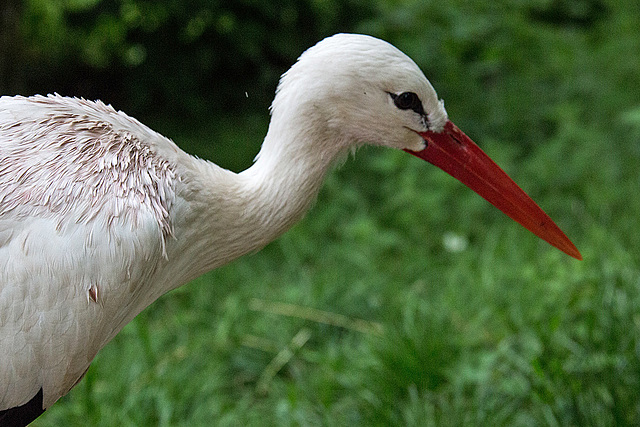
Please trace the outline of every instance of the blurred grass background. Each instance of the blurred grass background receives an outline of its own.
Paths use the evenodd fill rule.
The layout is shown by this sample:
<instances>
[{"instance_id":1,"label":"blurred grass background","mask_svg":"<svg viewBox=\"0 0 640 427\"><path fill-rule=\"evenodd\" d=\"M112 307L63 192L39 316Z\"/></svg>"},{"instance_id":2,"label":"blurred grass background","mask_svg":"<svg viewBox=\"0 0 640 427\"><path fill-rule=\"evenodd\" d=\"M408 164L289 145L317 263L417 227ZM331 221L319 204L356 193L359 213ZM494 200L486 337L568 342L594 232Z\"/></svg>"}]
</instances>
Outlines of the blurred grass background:
<instances>
[{"instance_id":1,"label":"blurred grass background","mask_svg":"<svg viewBox=\"0 0 640 427\"><path fill-rule=\"evenodd\" d=\"M33 424L37 426L255 425L640 425L640 240L636 229L640 213L640 6L636 0L431 1L419 0L247 0L227 2L196 0L4 0L0 8L0 94L56 93L105 100L175 140L187 151L238 171L250 165L268 125L268 106L279 77L303 50L334 32L361 32L387 39L415 59L445 101L450 117L490 154L550 214L579 247L585 259L579 263L540 241L453 179L404 153L366 148L329 176L315 207L298 226L259 253L208 274L160 299L131 323L97 357L84 380Z\"/></svg>"}]
</instances>

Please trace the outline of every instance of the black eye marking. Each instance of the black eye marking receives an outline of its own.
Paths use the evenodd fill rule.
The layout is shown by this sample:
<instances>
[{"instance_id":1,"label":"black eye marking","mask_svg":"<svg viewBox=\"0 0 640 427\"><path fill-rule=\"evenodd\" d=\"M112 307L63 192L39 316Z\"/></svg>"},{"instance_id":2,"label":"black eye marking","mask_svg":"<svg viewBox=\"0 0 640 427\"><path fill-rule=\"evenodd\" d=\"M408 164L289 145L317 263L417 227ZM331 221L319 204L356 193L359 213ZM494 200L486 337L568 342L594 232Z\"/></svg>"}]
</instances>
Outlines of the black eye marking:
<instances>
[{"instance_id":1,"label":"black eye marking","mask_svg":"<svg viewBox=\"0 0 640 427\"><path fill-rule=\"evenodd\" d=\"M393 100L396 107L402 110L406 110L410 109L415 112L423 116L426 116L423 107L422 103L419 98L417 94L413 92L404 92L400 94L389 93Z\"/></svg>"}]
</instances>

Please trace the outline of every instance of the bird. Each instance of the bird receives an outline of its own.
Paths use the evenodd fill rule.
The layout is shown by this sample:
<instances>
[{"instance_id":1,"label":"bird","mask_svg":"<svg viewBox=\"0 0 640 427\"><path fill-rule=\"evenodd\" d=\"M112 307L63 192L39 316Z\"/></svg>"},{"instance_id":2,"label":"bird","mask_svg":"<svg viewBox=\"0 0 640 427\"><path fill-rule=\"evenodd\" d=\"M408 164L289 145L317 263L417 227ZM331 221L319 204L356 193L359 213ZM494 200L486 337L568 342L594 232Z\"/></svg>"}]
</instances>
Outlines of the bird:
<instances>
[{"instance_id":1,"label":"bird","mask_svg":"<svg viewBox=\"0 0 640 427\"><path fill-rule=\"evenodd\" d=\"M97 353L133 318L162 295L211 270L264 247L300 220L315 200L325 176L337 161L364 144L403 150L446 171L542 239L576 259L582 259L580 252L546 213L449 118L443 102L415 62L390 43L368 35L341 33L325 38L305 51L281 77L270 109L271 121L259 152L249 169L236 173L182 151L173 141L159 134L137 120L103 102L59 95L7 96L0 97L0 385L0 425L25 425L40 415L80 381Z\"/></svg>"}]
</instances>

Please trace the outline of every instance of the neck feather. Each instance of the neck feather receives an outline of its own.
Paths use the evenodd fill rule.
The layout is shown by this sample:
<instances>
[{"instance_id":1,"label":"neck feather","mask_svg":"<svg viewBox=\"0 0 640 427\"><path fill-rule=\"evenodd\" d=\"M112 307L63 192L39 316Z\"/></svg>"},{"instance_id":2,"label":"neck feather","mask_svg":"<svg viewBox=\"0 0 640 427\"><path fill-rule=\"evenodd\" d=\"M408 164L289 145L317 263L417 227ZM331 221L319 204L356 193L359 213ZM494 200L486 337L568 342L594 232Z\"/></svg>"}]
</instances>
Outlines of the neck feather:
<instances>
[{"instance_id":1,"label":"neck feather","mask_svg":"<svg viewBox=\"0 0 640 427\"><path fill-rule=\"evenodd\" d=\"M327 171L348 145L327 124L323 114L314 103L301 98L298 90L283 89L281 84L272 106L272 118L268 132L254 165L239 175L245 183L244 200L252 221L259 227L261 232L256 237L265 244L282 234L301 218L316 198Z\"/></svg>"},{"instance_id":2,"label":"neck feather","mask_svg":"<svg viewBox=\"0 0 640 427\"><path fill-rule=\"evenodd\" d=\"M183 283L245 254L257 251L286 231L301 218L315 200L325 175L335 160L343 151L341 141L330 140L320 133L306 132L303 126L296 126L291 124L306 122L291 120L283 124L275 114L254 165L239 174L225 170L209 162L194 160L196 166L192 177L197 183L185 195L186 204L176 209L176 239L173 252L177 261L171 270L184 278ZM186 186L190 188L190 183L185 181Z\"/></svg>"}]
</instances>

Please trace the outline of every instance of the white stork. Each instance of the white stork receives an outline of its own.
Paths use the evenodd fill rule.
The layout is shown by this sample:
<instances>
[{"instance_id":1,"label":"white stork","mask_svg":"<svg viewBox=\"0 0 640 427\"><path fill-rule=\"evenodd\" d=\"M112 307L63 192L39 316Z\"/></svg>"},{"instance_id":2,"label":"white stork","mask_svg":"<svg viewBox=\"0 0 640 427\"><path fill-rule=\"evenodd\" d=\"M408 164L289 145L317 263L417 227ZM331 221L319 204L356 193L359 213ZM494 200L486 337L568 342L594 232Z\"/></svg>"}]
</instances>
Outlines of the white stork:
<instances>
[{"instance_id":1,"label":"white stork","mask_svg":"<svg viewBox=\"0 0 640 427\"><path fill-rule=\"evenodd\" d=\"M105 103L58 96L0 97L0 425L25 425L39 415L79 382L97 353L131 320L158 297L200 275L268 244L299 220L316 197L324 177L334 161L358 145L371 144L404 150L445 170L541 238L577 259L581 254L552 220L448 118L443 103L416 64L394 46L370 36L337 34L308 49L281 79L272 105L269 129L254 165L237 174L183 152L173 142Z\"/></svg>"}]
</instances>

